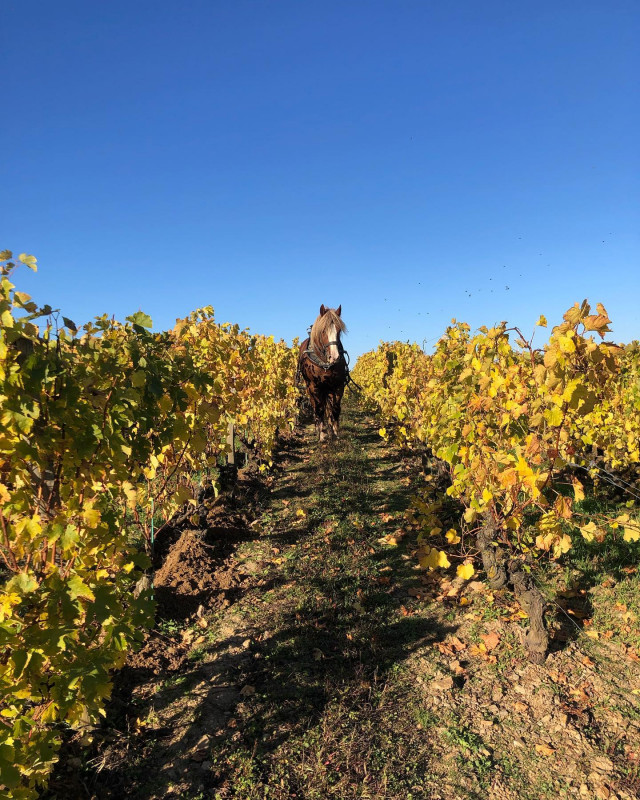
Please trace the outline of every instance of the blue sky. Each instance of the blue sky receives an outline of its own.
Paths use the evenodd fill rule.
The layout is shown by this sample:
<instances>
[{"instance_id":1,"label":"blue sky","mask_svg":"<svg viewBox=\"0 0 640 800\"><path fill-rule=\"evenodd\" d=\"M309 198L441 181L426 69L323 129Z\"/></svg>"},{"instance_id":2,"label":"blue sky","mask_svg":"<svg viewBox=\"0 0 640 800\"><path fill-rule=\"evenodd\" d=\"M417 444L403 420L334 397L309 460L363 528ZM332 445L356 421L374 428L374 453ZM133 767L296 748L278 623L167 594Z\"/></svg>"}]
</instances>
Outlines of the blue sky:
<instances>
[{"instance_id":1,"label":"blue sky","mask_svg":"<svg viewBox=\"0 0 640 800\"><path fill-rule=\"evenodd\" d=\"M212 304L218 319L288 339L304 333L322 303L341 306L351 332L345 342L353 357L384 338L434 343L452 316L477 326L505 319L528 330L542 312L554 323L575 300L603 301L614 322L614 340L640 339L640 106L640 6L636 0L522 0L350 0L188 0L68 1L1 0L3 124L0 139L3 189L0 201L0 246L38 256L38 276L23 275L20 286L80 323L103 311L121 318L141 307L164 329L196 307Z\"/></svg>"}]
</instances>

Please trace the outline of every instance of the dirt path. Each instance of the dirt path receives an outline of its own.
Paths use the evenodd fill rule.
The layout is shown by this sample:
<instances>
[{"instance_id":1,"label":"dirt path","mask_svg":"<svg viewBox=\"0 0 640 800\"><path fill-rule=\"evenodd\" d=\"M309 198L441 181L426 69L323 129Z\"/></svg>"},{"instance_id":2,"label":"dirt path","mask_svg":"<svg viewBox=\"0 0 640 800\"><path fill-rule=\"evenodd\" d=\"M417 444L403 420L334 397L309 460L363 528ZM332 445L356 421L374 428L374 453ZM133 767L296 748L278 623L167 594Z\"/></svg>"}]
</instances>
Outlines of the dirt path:
<instances>
[{"instance_id":1,"label":"dirt path","mask_svg":"<svg viewBox=\"0 0 640 800\"><path fill-rule=\"evenodd\" d=\"M309 425L283 449L269 491L260 496L256 520L212 518L207 532L187 532L171 546L160 575L158 595L163 622L120 677L109 717L88 764L80 750L57 775L51 796L69 797L69 770L80 776L74 784L78 797L144 799L323 798L493 798L497 800L578 797L629 800L637 795L640 743L640 678L637 665L614 648L581 637L551 654L543 667L528 664L518 642L522 619L510 595L493 596L479 583L464 584L425 576L415 567L415 533L408 531L404 514L419 476L419 465L379 439L375 420L353 407L346 409L342 439L336 447L318 449Z\"/></svg>"}]
</instances>

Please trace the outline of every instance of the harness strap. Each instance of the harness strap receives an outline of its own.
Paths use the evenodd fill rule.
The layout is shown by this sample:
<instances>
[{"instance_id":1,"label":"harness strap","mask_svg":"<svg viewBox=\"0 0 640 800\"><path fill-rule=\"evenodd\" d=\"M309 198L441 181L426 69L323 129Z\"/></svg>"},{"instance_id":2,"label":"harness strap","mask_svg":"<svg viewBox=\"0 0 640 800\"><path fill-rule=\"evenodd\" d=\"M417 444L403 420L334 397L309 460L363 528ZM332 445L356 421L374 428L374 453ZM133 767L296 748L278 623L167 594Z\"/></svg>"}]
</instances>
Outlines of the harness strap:
<instances>
[{"instance_id":1,"label":"harness strap","mask_svg":"<svg viewBox=\"0 0 640 800\"><path fill-rule=\"evenodd\" d=\"M325 370L329 369L343 361L346 373L346 379L345 386L351 388L352 385L358 391L362 391L362 388L355 382L351 376L349 368L350 358L348 353L343 347L341 341L328 342L327 347L334 344L340 347L340 357L338 361L334 362L325 362L321 361L316 352L311 346L309 341L307 348L303 353L315 365Z\"/></svg>"}]
</instances>

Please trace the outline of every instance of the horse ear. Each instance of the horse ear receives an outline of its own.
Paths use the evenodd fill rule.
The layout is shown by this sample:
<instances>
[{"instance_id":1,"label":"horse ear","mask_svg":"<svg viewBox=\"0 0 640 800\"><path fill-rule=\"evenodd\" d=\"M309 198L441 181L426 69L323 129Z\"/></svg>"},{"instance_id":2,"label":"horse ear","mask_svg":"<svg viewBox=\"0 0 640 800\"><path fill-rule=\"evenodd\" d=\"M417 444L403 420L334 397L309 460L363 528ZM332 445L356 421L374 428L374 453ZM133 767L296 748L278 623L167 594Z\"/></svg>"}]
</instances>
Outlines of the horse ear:
<instances>
[{"instance_id":1,"label":"horse ear","mask_svg":"<svg viewBox=\"0 0 640 800\"><path fill-rule=\"evenodd\" d=\"M325 307L323 303L320 308L320 316L324 316L326 312L327 309Z\"/></svg>"},{"instance_id":2,"label":"horse ear","mask_svg":"<svg viewBox=\"0 0 640 800\"><path fill-rule=\"evenodd\" d=\"M336 309L336 313L338 317L341 317L341 305L338 305L340 306Z\"/></svg>"}]
</instances>

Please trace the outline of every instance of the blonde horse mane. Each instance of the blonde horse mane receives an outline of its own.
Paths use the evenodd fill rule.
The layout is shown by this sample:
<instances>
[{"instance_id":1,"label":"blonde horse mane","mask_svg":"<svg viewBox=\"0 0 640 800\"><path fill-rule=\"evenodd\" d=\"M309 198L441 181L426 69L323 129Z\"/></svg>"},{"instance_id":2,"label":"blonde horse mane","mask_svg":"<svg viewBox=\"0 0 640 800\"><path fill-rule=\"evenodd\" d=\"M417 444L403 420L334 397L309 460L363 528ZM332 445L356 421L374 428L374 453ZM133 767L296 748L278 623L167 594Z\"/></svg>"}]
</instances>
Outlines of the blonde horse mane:
<instances>
[{"instance_id":1,"label":"blonde horse mane","mask_svg":"<svg viewBox=\"0 0 640 800\"><path fill-rule=\"evenodd\" d=\"M347 333L347 329L346 325L341 318L337 314L334 309L327 309L324 315L319 315L313 324L310 335L310 345L316 352L321 345L321 341L322 336L327 334L332 324L335 325L337 332Z\"/></svg>"}]
</instances>

